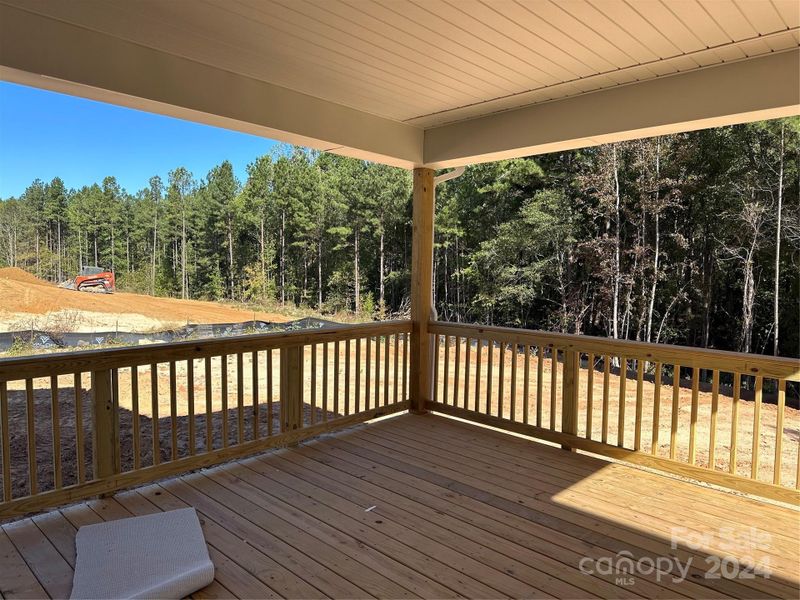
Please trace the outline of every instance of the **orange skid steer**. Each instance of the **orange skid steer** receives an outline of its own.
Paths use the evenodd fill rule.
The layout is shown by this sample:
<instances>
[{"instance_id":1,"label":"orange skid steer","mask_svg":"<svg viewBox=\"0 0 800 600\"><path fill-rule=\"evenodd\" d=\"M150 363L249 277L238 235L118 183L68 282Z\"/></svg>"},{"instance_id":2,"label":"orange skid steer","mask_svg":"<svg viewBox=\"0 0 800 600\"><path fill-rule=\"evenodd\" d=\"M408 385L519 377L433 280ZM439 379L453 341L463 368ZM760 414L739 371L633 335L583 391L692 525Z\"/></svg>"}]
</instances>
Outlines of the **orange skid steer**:
<instances>
[{"instance_id":1,"label":"orange skid steer","mask_svg":"<svg viewBox=\"0 0 800 600\"><path fill-rule=\"evenodd\" d=\"M109 270L94 266L86 266L81 269L79 273L74 279L66 281L60 284L60 287L80 291L107 293L113 293L115 290L115 277L113 272Z\"/></svg>"}]
</instances>

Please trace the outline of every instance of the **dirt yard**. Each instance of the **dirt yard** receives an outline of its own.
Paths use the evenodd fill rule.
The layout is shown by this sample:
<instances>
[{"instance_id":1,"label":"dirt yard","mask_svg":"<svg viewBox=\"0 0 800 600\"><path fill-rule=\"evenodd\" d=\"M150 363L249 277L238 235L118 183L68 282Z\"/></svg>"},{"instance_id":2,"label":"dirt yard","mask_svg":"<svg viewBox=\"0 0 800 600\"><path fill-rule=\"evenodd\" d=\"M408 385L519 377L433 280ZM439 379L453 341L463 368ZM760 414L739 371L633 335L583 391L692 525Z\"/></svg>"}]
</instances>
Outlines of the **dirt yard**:
<instances>
[{"instance_id":1,"label":"dirt yard","mask_svg":"<svg viewBox=\"0 0 800 600\"><path fill-rule=\"evenodd\" d=\"M223 323L248 321L253 319L275 322L289 321L288 317L276 313L254 312L218 303L155 297L119 292L110 295L66 290L17 268L1 268L0 273L0 331L10 331L32 329L84 332L116 330L135 332L145 332L165 329L190 323Z\"/></svg>"}]
</instances>

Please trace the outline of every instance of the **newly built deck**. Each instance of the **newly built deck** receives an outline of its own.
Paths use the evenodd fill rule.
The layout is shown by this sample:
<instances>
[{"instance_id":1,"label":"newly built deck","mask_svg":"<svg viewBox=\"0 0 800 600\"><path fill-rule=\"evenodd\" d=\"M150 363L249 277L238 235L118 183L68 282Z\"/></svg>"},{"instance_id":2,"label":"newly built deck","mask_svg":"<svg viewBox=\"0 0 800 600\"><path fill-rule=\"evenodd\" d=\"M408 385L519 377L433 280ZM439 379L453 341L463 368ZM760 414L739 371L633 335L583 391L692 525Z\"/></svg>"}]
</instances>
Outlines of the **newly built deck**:
<instances>
[{"instance_id":1,"label":"newly built deck","mask_svg":"<svg viewBox=\"0 0 800 600\"><path fill-rule=\"evenodd\" d=\"M4 525L0 534L0 593L4 598L69 596L75 559L74 536L81 525L188 506L197 507L216 572L216 582L194 596L254 598L549 597L753 598L798 596L798 513L793 510L574 453L444 417L404 415L337 433L286 450L279 450ZM653 572L649 564L689 566L687 576ZM771 571L770 578L750 577L749 567L755 560ZM626 559L640 562L631 574L607 572L609 564L628 571ZM721 565L729 578L715 578Z\"/></svg>"}]
</instances>

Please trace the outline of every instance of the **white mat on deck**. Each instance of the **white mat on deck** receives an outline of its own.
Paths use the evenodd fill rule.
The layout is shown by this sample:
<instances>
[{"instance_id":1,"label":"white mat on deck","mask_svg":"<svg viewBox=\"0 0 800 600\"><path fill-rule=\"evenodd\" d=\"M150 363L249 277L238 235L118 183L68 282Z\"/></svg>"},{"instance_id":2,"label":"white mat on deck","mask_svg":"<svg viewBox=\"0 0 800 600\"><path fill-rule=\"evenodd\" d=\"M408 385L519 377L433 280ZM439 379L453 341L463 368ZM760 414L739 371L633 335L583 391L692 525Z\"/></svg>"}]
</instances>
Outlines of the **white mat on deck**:
<instances>
[{"instance_id":1,"label":"white mat on deck","mask_svg":"<svg viewBox=\"0 0 800 600\"><path fill-rule=\"evenodd\" d=\"M182 598L210 584L214 577L214 567L209 556L195 508L186 508L172 511L84 526L77 531L76 542L77 554L71 599L129 598Z\"/></svg>"}]
</instances>

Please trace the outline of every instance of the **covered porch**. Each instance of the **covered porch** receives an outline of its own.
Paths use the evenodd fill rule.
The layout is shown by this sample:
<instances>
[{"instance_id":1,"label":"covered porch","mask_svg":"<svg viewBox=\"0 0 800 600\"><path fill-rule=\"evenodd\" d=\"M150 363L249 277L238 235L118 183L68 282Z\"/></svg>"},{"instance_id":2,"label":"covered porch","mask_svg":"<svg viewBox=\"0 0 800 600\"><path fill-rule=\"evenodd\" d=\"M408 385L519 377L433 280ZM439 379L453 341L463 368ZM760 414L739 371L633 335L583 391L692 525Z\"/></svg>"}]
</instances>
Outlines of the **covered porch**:
<instances>
[{"instance_id":1,"label":"covered porch","mask_svg":"<svg viewBox=\"0 0 800 600\"><path fill-rule=\"evenodd\" d=\"M641 3L644 16L626 4L575 5L568 20L549 4L502 3L510 15L500 24L480 2L470 7L492 26L468 27L468 9L364 1L359 12L346 2L312 3L297 9L244 1L234 15L222 1L199 4L0 0L0 75L6 80L251 133L414 170L410 318L321 329L0 359L1 597L66 597L70 591L76 529L85 524L191 505L198 509L218 578L197 597L797 597L800 446L797 406L800 366L798 359L438 321L431 298L436 170L642 137L800 114L800 13L795 2L746 3ZM499 53L516 66L492 70ZM601 32L585 26L602 20Z\"/></svg>"}]
</instances>

